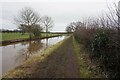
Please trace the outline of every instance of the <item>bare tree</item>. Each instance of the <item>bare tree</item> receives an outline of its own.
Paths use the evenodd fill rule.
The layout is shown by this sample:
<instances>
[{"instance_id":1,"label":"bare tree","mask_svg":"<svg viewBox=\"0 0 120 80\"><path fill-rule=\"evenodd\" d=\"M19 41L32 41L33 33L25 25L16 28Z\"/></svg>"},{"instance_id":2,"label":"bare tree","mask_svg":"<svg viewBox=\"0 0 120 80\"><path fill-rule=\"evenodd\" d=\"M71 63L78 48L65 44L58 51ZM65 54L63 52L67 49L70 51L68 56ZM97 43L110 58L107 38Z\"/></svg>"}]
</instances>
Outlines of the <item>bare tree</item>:
<instances>
[{"instance_id":1,"label":"bare tree","mask_svg":"<svg viewBox=\"0 0 120 80\"><path fill-rule=\"evenodd\" d=\"M26 7L21 10L19 15L15 18L14 17L15 22L19 25L19 29L23 29L27 32L28 32L31 39L32 34L32 27L40 22L41 19L38 13L34 11L32 11L34 10L28 7Z\"/></svg>"},{"instance_id":2,"label":"bare tree","mask_svg":"<svg viewBox=\"0 0 120 80\"><path fill-rule=\"evenodd\" d=\"M44 27L46 32L46 36L48 36L48 31L49 33L50 29L52 29L53 25L53 21L51 17L45 16L43 16L42 19L42 24Z\"/></svg>"},{"instance_id":3,"label":"bare tree","mask_svg":"<svg viewBox=\"0 0 120 80\"><path fill-rule=\"evenodd\" d=\"M67 32L69 33L73 32L72 31L71 27L67 26L66 29Z\"/></svg>"},{"instance_id":4,"label":"bare tree","mask_svg":"<svg viewBox=\"0 0 120 80\"><path fill-rule=\"evenodd\" d=\"M75 32L75 30L81 26L82 26L82 24L79 20L78 22L72 22L66 27L66 31L69 32Z\"/></svg>"}]
</instances>

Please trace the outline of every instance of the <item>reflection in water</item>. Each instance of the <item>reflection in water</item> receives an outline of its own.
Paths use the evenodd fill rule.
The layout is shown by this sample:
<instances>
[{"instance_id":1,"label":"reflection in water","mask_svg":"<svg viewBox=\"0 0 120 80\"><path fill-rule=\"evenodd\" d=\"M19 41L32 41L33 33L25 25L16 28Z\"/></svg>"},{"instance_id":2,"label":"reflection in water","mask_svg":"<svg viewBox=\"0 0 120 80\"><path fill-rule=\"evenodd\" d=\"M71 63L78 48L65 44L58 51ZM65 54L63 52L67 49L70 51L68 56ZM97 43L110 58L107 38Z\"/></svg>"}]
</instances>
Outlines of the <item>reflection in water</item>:
<instances>
[{"instance_id":1,"label":"reflection in water","mask_svg":"<svg viewBox=\"0 0 120 80\"><path fill-rule=\"evenodd\" d=\"M26 60L28 58L34 53L39 50L41 50L39 49L43 47L42 46L41 41L29 41L29 47L28 45L25 55L26 53Z\"/></svg>"},{"instance_id":2,"label":"reflection in water","mask_svg":"<svg viewBox=\"0 0 120 80\"><path fill-rule=\"evenodd\" d=\"M2 74L3 74L8 71L14 68L19 65L33 55L38 53L39 50L40 52L52 45L64 39L64 35L63 37L57 37L46 39L39 40L29 41L16 43L4 46L0 46L1 49L2 47Z\"/></svg>"},{"instance_id":3,"label":"reflection in water","mask_svg":"<svg viewBox=\"0 0 120 80\"><path fill-rule=\"evenodd\" d=\"M14 43L14 47L15 49L15 45Z\"/></svg>"},{"instance_id":4,"label":"reflection in water","mask_svg":"<svg viewBox=\"0 0 120 80\"><path fill-rule=\"evenodd\" d=\"M21 46L22 45L24 46L28 44L28 42L21 42Z\"/></svg>"},{"instance_id":5,"label":"reflection in water","mask_svg":"<svg viewBox=\"0 0 120 80\"><path fill-rule=\"evenodd\" d=\"M46 49L48 46L48 38L46 38Z\"/></svg>"},{"instance_id":6,"label":"reflection in water","mask_svg":"<svg viewBox=\"0 0 120 80\"><path fill-rule=\"evenodd\" d=\"M17 58L16 56L16 60L21 59L22 60L26 60L32 55L41 50L43 50L40 48L43 48L43 42L42 44L40 40L37 41L30 41L23 44L22 45L28 44L27 48L19 50L18 54L19 53L20 54Z\"/></svg>"}]
</instances>

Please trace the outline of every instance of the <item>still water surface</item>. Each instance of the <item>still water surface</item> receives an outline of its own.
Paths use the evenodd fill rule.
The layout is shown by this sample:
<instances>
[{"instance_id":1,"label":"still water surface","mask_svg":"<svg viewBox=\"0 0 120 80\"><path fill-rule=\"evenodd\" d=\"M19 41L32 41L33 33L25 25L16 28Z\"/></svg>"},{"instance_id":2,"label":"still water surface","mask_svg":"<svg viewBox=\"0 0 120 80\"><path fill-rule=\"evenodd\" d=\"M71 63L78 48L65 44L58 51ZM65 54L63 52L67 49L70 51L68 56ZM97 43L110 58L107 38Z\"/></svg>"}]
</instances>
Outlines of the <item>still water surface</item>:
<instances>
[{"instance_id":1,"label":"still water surface","mask_svg":"<svg viewBox=\"0 0 120 80\"><path fill-rule=\"evenodd\" d=\"M42 51L48 47L49 47L54 44L64 39L66 37L62 36L61 37L57 37L45 39L32 41L23 42L12 44L5 46L0 46L0 49L2 49L2 74L3 74L8 71L14 68L19 65L26 60L31 56L35 54L37 54L38 51Z\"/></svg>"}]
</instances>

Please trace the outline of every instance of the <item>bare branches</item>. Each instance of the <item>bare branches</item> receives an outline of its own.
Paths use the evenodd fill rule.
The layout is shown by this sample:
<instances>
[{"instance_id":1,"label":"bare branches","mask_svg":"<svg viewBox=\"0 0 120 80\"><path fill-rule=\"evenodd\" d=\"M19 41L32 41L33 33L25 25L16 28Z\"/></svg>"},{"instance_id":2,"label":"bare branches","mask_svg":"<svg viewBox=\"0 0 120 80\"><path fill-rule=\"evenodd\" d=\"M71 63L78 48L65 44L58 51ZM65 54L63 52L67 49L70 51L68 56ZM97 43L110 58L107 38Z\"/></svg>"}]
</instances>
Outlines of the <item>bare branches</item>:
<instances>
[{"instance_id":1,"label":"bare branches","mask_svg":"<svg viewBox=\"0 0 120 80\"><path fill-rule=\"evenodd\" d=\"M41 30L41 26L37 26L39 23L41 19L38 13L34 11L32 11L34 10L28 7L23 8L20 12L20 13L14 20L18 25L19 27L18 28L22 30L24 32L28 32L31 40L32 33L36 35L41 33L39 33ZM35 33L37 30L38 33L37 34Z\"/></svg>"},{"instance_id":2,"label":"bare branches","mask_svg":"<svg viewBox=\"0 0 120 80\"><path fill-rule=\"evenodd\" d=\"M28 7L26 7L22 9L19 14L15 19L14 17L14 20L17 24L19 29L23 31L24 32L28 32L30 36L30 39L32 34L39 35L40 33L43 29L44 26L47 33L53 26L53 21L51 17L45 16L41 18L37 12L36 12L32 9Z\"/></svg>"},{"instance_id":3,"label":"bare branches","mask_svg":"<svg viewBox=\"0 0 120 80\"><path fill-rule=\"evenodd\" d=\"M28 7L24 8L23 8L18 16L14 19L17 24L18 22L19 26L20 24L29 25L27 26L32 25L39 23L41 19L38 13L34 11L30 8Z\"/></svg>"},{"instance_id":4,"label":"bare branches","mask_svg":"<svg viewBox=\"0 0 120 80\"><path fill-rule=\"evenodd\" d=\"M52 29L53 25L53 21L51 17L45 16L43 16L42 19L42 24L44 27L47 33L50 29Z\"/></svg>"}]
</instances>

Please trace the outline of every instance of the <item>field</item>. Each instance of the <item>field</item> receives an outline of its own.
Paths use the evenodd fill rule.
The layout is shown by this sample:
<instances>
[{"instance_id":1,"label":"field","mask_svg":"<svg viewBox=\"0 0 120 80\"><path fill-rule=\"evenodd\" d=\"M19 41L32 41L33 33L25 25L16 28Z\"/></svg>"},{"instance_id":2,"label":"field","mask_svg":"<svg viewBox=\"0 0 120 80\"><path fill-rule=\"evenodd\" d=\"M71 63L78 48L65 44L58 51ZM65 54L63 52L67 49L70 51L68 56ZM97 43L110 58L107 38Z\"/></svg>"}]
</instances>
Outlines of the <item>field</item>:
<instances>
[{"instance_id":1,"label":"field","mask_svg":"<svg viewBox=\"0 0 120 80\"><path fill-rule=\"evenodd\" d=\"M24 34L24 35L21 33L0 33L0 35L3 37L0 37L0 41L11 40L20 39L24 39L29 38L29 34L27 33ZM59 34L50 34L49 32L48 37L50 36L61 35ZM42 33L41 36L42 37L46 37L46 33Z\"/></svg>"}]
</instances>

